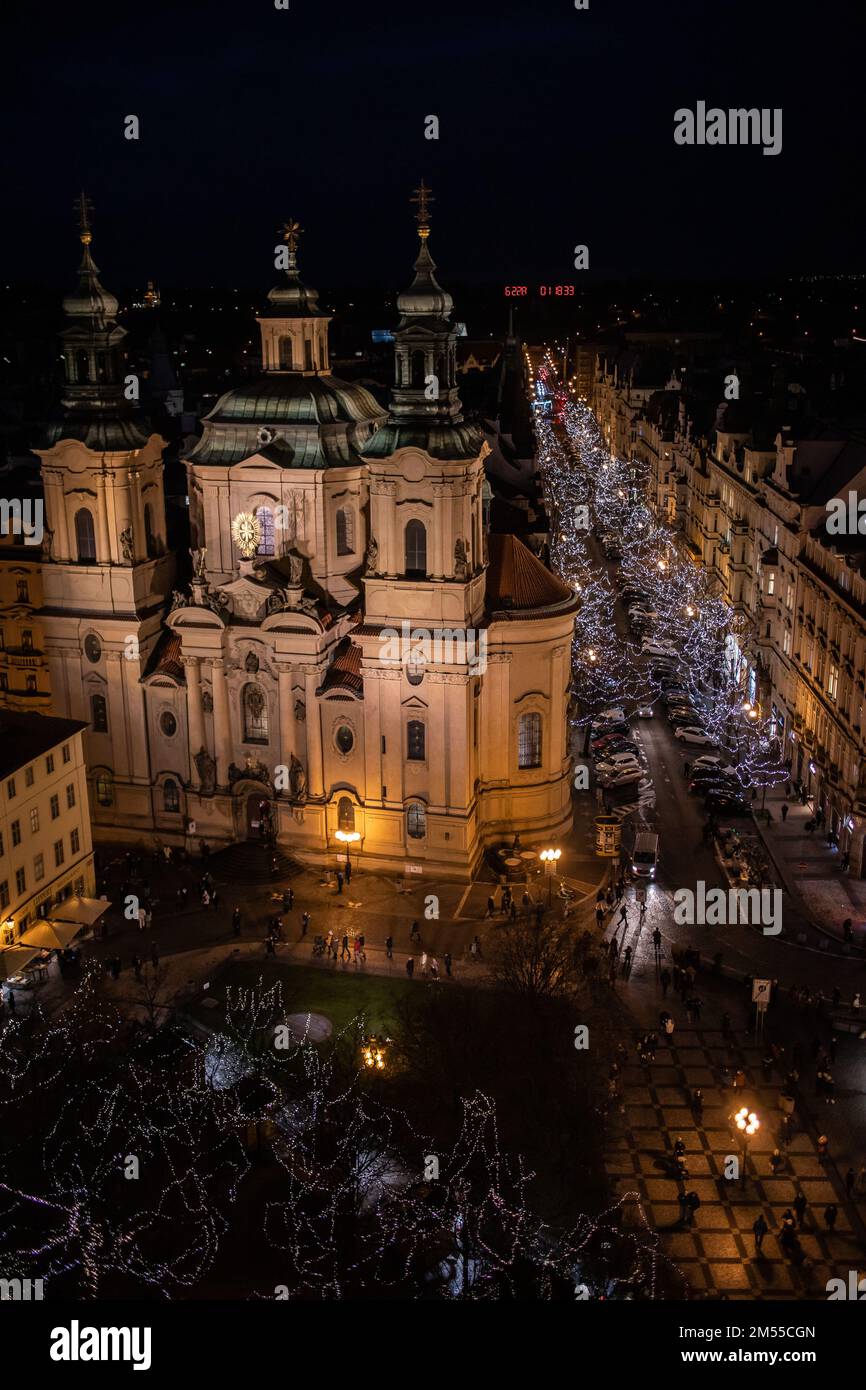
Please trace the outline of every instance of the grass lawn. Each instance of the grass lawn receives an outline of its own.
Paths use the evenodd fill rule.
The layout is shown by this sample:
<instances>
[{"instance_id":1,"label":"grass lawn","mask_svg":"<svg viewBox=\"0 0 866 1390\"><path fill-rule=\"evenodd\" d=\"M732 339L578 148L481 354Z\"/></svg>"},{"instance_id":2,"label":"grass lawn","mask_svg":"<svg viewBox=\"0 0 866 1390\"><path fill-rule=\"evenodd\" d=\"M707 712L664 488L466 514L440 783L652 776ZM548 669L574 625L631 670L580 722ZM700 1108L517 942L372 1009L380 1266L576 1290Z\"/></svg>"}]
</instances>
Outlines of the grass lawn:
<instances>
[{"instance_id":1,"label":"grass lawn","mask_svg":"<svg viewBox=\"0 0 866 1390\"><path fill-rule=\"evenodd\" d=\"M227 987L248 989L262 980L267 987L277 981L281 982L286 1013L320 1013L330 1020L336 1035L355 1017L364 1013L368 1030L377 1033L392 1031L393 1011L396 1002L404 996L418 993L418 985L400 978L346 971L309 967L268 960L233 962L215 976L207 995L201 995L185 1010L195 1021L213 1030L220 1028L224 1020L223 1003ZM203 1000L210 997L219 1001L217 1007L203 1007Z\"/></svg>"}]
</instances>

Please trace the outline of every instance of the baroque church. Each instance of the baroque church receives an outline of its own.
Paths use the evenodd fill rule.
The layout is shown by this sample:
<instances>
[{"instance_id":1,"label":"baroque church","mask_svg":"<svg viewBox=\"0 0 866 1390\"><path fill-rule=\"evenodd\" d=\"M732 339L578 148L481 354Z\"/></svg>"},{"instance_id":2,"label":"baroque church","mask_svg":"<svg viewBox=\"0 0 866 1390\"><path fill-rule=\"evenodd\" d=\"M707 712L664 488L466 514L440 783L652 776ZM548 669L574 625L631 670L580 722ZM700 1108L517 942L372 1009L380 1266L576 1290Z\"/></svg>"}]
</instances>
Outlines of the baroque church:
<instances>
[{"instance_id":1,"label":"baroque church","mask_svg":"<svg viewBox=\"0 0 866 1390\"><path fill-rule=\"evenodd\" d=\"M486 440L464 417L457 388L452 298L438 283L430 251L427 189L416 200L418 249L412 284L399 296L393 386L387 411L364 389L330 374L327 315L299 274L296 223L285 227L284 277L258 316L264 375L224 394L202 422L202 435L186 456L193 576L188 589L178 590L174 557L167 549L161 436L149 434L125 391L123 339L116 300L100 283L84 201L78 286L65 300L63 411L41 450L47 536L42 617L56 714L84 721L95 837L221 845L273 832L282 851L306 863L335 863L350 836L354 858L369 868L468 879L485 848L521 836L525 842L554 841L571 827L571 783L567 715L575 595L514 536L487 534L483 504ZM403 634L396 660L393 633Z\"/></svg>"}]
</instances>

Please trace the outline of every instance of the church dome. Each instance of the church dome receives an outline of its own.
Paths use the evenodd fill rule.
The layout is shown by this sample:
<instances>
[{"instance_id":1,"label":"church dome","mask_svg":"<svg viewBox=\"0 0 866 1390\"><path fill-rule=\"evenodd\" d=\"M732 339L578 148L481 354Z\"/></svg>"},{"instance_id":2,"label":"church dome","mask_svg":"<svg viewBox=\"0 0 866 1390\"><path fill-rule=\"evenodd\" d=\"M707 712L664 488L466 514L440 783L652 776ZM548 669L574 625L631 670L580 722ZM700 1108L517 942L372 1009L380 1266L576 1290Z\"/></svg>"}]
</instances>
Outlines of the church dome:
<instances>
[{"instance_id":1,"label":"church dome","mask_svg":"<svg viewBox=\"0 0 866 1390\"><path fill-rule=\"evenodd\" d=\"M72 319L87 319L104 324L113 322L116 318L119 308L118 299L101 285L98 278L99 271L90 254L89 244L85 244L83 257L79 270L79 283L76 289L63 299L63 307L67 316Z\"/></svg>"},{"instance_id":2,"label":"church dome","mask_svg":"<svg viewBox=\"0 0 866 1390\"><path fill-rule=\"evenodd\" d=\"M233 464L260 453L287 468L325 468L359 463L359 448L382 421L386 414L366 388L328 375L311 376L294 373L270 373L224 394L203 422L203 435L190 456L191 462Z\"/></svg>"}]
</instances>

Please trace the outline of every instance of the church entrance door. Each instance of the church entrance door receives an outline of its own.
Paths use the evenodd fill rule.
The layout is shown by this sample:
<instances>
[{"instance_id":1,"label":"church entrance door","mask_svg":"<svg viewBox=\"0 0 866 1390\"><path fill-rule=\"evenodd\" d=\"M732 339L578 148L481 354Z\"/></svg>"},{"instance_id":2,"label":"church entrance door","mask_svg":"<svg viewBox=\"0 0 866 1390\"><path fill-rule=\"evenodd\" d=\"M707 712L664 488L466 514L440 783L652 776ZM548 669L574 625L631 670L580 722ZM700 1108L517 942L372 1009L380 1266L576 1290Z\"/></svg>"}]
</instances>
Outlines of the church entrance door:
<instances>
[{"instance_id":1,"label":"church entrance door","mask_svg":"<svg viewBox=\"0 0 866 1390\"><path fill-rule=\"evenodd\" d=\"M271 838L273 822L272 807L267 797L258 792L247 796L247 838L263 841Z\"/></svg>"}]
</instances>

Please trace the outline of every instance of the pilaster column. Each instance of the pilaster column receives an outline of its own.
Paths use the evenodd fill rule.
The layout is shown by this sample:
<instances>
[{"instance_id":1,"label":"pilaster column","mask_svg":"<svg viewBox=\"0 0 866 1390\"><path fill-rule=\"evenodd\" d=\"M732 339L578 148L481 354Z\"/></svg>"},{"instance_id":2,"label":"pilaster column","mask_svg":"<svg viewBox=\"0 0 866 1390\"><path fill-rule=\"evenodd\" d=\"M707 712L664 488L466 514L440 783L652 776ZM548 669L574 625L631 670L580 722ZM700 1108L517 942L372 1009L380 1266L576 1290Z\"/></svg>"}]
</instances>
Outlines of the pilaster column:
<instances>
[{"instance_id":1,"label":"pilaster column","mask_svg":"<svg viewBox=\"0 0 866 1390\"><path fill-rule=\"evenodd\" d=\"M53 560L66 560L73 558L70 551L69 536L65 503L63 475L60 471L45 474L49 486L46 496L48 514L47 521L54 533L52 556Z\"/></svg>"},{"instance_id":2,"label":"pilaster column","mask_svg":"<svg viewBox=\"0 0 866 1390\"><path fill-rule=\"evenodd\" d=\"M442 579L445 574L445 560L444 556L445 546L445 509L443 493L441 485L433 485L432 551L429 568L431 578Z\"/></svg>"},{"instance_id":3,"label":"pilaster column","mask_svg":"<svg viewBox=\"0 0 866 1390\"><path fill-rule=\"evenodd\" d=\"M231 737L227 687L224 660L218 659L212 663L212 678L214 733L214 757L216 764L216 781L218 786L226 786L228 782L228 768L232 759L231 750Z\"/></svg>"},{"instance_id":4,"label":"pilaster column","mask_svg":"<svg viewBox=\"0 0 866 1390\"><path fill-rule=\"evenodd\" d=\"M107 513L105 489L105 469L100 469L96 475L97 502L96 533L97 555L97 562L101 564L111 563L111 552Z\"/></svg>"},{"instance_id":5,"label":"pilaster column","mask_svg":"<svg viewBox=\"0 0 866 1390\"><path fill-rule=\"evenodd\" d=\"M307 746L307 776L308 794L315 799L324 796L322 738L320 708L316 692L319 682L319 669L314 666L303 667L305 682L306 730Z\"/></svg>"},{"instance_id":6,"label":"pilaster column","mask_svg":"<svg viewBox=\"0 0 866 1390\"><path fill-rule=\"evenodd\" d=\"M124 696L122 663L125 659L121 651L106 651L105 656L108 686L108 718L113 757L113 769L116 775L123 779L130 775L130 760L127 740L129 729L126 706Z\"/></svg>"},{"instance_id":7,"label":"pilaster column","mask_svg":"<svg viewBox=\"0 0 866 1390\"><path fill-rule=\"evenodd\" d=\"M186 672L188 732L190 768L191 779L196 782L200 781L194 758L205 745L200 668L199 657L185 657L183 661Z\"/></svg>"},{"instance_id":8,"label":"pilaster column","mask_svg":"<svg viewBox=\"0 0 866 1390\"><path fill-rule=\"evenodd\" d=\"M280 740L279 749L281 762L288 764L293 754L297 755L297 736L292 688L293 677L291 664L277 663L278 675L280 728Z\"/></svg>"}]
</instances>

